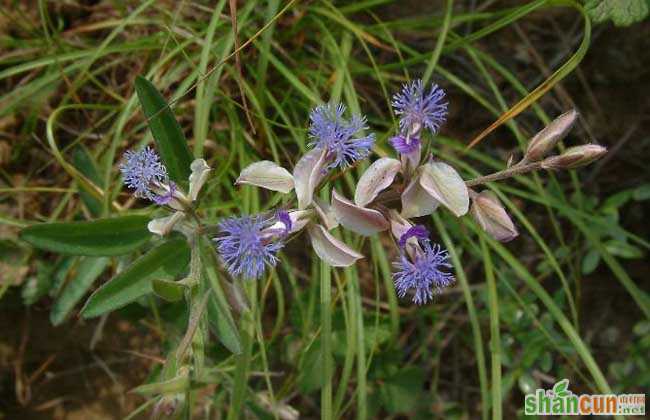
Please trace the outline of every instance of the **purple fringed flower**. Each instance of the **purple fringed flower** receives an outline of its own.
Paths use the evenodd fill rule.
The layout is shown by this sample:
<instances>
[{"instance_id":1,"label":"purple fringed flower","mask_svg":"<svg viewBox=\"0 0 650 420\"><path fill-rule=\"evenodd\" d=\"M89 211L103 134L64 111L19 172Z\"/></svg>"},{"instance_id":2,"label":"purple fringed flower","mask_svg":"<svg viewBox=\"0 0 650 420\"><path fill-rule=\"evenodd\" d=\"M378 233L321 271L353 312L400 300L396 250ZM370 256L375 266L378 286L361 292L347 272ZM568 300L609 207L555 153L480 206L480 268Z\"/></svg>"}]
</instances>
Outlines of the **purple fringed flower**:
<instances>
[{"instance_id":1,"label":"purple fringed flower","mask_svg":"<svg viewBox=\"0 0 650 420\"><path fill-rule=\"evenodd\" d=\"M399 238L400 250L400 257L393 265L397 270L393 275L394 284L399 297L403 299L409 291L413 291L412 301L419 306L433 299L433 294L452 283L454 279L453 274L442 271L443 268L452 268L448 261L448 253L436 244L432 246L427 238L427 233L425 228L421 226L416 226L411 228ZM418 237L420 247L411 255L405 250L406 241L411 237Z\"/></svg>"},{"instance_id":2,"label":"purple fringed flower","mask_svg":"<svg viewBox=\"0 0 650 420\"><path fill-rule=\"evenodd\" d=\"M277 253L283 248L284 244L282 240L283 232L279 232L275 229L267 229L276 222L275 218L268 218L261 215L251 216L233 217L225 219L218 224L219 230L221 235L214 239L217 244L217 250L229 273L234 277L241 277L249 279L256 279L261 277L266 269L266 265L275 266L278 260Z\"/></svg>"},{"instance_id":3,"label":"purple fringed flower","mask_svg":"<svg viewBox=\"0 0 650 420\"><path fill-rule=\"evenodd\" d=\"M420 138L414 137L407 137L402 135L398 135L390 139L390 143L396 151L402 154L409 154L415 152L421 144Z\"/></svg>"},{"instance_id":4,"label":"purple fringed flower","mask_svg":"<svg viewBox=\"0 0 650 420\"><path fill-rule=\"evenodd\" d=\"M158 204L163 205L170 202L176 189L175 184L169 181L166 167L161 163L158 154L151 147L146 147L140 151L136 151L130 150L125 153L123 162L120 167L125 183L128 187L135 190L134 195L141 198L146 198Z\"/></svg>"},{"instance_id":5,"label":"purple fringed flower","mask_svg":"<svg viewBox=\"0 0 650 420\"><path fill-rule=\"evenodd\" d=\"M445 91L434 83L428 93L426 93L422 80L418 79L409 84L404 84L400 93L394 95L392 104L397 115L400 115L399 127L401 132L405 135L419 137L419 133L424 126L433 133L431 134L436 134L440 127L445 122L447 115L447 108L448 104L445 100Z\"/></svg>"},{"instance_id":6,"label":"purple fringed flower","mask_svg":"<svg viewBox=\"0 0 650 420\"><path fill-rule=\"evenodd\" d=\"M328 166L328 170L337 167L342 168L349 166L356 161L367 157L375 141L375 137L373 133L363 137L353 138L360 131L368 128L365 117L354 114L350 120L343 119L346 108L341 104L336 105L327 103L314 108L310 115L311 124L309 130L309 135L313 140L310 146L328 150L328 159L333 160Z\"/></svg>"}]
</instances>

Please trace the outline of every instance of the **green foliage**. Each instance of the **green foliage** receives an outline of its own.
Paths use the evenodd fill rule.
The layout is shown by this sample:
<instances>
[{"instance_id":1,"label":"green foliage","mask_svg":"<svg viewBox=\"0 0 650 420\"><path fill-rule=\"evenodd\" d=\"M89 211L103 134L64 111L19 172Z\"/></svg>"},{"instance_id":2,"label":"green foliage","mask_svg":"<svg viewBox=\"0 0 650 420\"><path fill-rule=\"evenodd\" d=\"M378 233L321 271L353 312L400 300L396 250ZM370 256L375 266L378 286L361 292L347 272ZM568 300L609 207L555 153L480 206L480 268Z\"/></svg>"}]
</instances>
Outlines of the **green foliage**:
<instances>
[{"instance_id":1,"label":"green foliage","mask_svg":"<svg viewBox=\"0 0 650 420\"><path fill-rule=\"evenodd\" d=\"M586 0L585 7L590 16L595 23L602 23L611 20L617 26L628 26L643 20L648 16L649 4L648 0Z\"/></svg>"},{"instance_id":2,"label":"green foliage","mask_svg":"<svg viewBox=\"0 0 650 420\"><path fill-rule=\"evenodd\" d=\"M171 239L162 243L135 261L126 269L110 280L92 294L81 311L83 317L88 318L98 316L126 305L153 291L152 283L153 279L172 279L177 275L185 271L189 261L190 252L186 242L182 239Z\"/></svg>"},{"instance_id":3,"label":"green foliage","mask_svg":"<svg viewBox=\"0 0 650 420\"><path fill-rule=\"evenodd\" d=\"M126 254L139 248L150 239L151 235L147 229L148 217L131 215L97 220L87 222L53 223L36 224L23 229L20 233L21 239L31 244L35 247L60 254L92 256L113 256Z\"/></svg>"},{"instance_id":4,"label":"green foliage","mask_svg":"<svg viewBox=\"0 0 650 420\"><path fill-rule=\"evenodd\" d=\"M181 128L169 106L157 89L145 78L138 76L135 80L136 91L156 144L162 160L167 167L170 178L180 185L186 186L190 171L192 156Z\"/></svg>"}]
</instances>

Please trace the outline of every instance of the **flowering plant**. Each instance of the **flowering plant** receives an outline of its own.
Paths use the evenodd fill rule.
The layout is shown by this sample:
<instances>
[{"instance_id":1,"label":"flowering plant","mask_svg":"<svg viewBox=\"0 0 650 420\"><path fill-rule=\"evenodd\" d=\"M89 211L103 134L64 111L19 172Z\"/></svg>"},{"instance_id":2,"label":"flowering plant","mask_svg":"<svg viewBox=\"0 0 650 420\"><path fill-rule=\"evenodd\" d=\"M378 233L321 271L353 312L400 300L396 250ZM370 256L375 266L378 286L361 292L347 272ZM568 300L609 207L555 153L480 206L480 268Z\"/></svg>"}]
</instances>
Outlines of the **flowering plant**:
<instances>
[{"instance_id":1,"label":"flowering plant","mask_svg":"<svg viewBox=\"0 0 650 420\"><path fill-rule=\"evenodd\" d=\"M363 115L348 115L344 104L329 103L316 106L310 113L308 151L299 158L291 171L267 159L245 166L234 184L251 185L287 195L282 206L259 214L243 214L227 217L214 224L206 223L201 212L202 191L209 182L212 170L204 158L193 159L181 130L165 100L147 80L138 77L135 87L160 154L152 147L126 151L119 166L124 182L136 198L150 200L166 214L153 218L148 215L127 215L88 222L40 224L23 229L22 238L40 248L65 254L101 257L124 255L141 248L155 236L161 240L93 293L82 310L84 318L104 315L151 293L169 301L187 300L190 313L187 329L173 361L167 360L162 383L202 381L192 375L187 360L189 353L195 365L203 363L200 354L191 353L192 343L202 342L211 330L228 350L238 355L243 349L237 319L249 310L246 294L241 290L241 281L259 279L277 264L287 243L305 232L316 255L331 267L348 267L364 257L360 252L343 242L336 232L338 227L366 237L389 231L395 251L393 280L396 294L420 306L432 300L435 294L455 281L447 251L434 242L424 220L441 206L459 218L469 213L482 229L497 240L505 242L514 239L519 232L496 195L489 190L476 190L481 185L540 169L550 170L571 169L595 161L607 151L601 146L590 144L568 148L558 155L548 156L577 120L577 113L571 110L556 119L532 138L522 159L493 174L466 180L449 164L430 153L427 146L446 121L449 107L444 90L437 85L427 86L420 80L404 84L391 103L400 122L389 141L397 156L379 158L368 166L357 181L352 200L332 187L332 179L371 156L376 139ZM162 395L159 408L164 410L177 403L180 395L152 385L139 391Z\"/></svg>"}]
</instances>

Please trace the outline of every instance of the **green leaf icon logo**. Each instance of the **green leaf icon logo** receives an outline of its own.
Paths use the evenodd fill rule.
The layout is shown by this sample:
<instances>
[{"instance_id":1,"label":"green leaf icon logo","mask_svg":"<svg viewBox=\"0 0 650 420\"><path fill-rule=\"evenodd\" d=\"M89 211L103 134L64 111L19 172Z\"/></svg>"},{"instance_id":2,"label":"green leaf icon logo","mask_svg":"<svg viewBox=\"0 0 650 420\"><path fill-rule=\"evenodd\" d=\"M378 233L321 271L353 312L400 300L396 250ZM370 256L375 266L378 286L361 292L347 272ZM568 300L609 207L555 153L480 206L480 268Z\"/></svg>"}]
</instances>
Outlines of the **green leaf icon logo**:
<instances>
[{"instance_id":1,"label":"green leaf icon logo","mask_svg":"<svg viewBox=\"0 0 650 420\"><path fill-rule=\"evenodd\" d=\"M568 390L568 383L569 383L568 379L563 379L554 385L553 390L554 394L558 397L565 397L570 395L570 393Z\"/></svg>"}]
</instances>

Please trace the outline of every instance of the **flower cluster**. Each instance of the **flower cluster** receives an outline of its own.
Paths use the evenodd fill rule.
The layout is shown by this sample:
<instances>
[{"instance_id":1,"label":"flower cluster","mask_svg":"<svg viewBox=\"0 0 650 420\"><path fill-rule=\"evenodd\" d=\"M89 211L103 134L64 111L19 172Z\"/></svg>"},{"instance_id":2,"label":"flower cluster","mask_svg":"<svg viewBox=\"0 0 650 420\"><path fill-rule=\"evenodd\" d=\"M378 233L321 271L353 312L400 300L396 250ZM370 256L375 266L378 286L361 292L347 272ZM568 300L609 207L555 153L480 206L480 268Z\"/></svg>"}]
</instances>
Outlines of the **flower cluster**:
<instances>
[{"instance_id":1,"label":"flower cluster","mask_svg":"<svg viewBox=\"0 0 650 420\"><path fill-rule=\"evenodd\" d=\"M272 218L265 217L261 215L236 217L227 218L219 223L220 236L214 239L217 245L217 249L222 258L227 270L232 276L253 279L261 277L267 266L275 266L278 260L277 254L284 246L284 241L291 229L292 223L287 212L282 211Z\"/></svg>"},{"instance_id":2,"label":"flower cluster","mask_svg":"<svg viewBox=\"0 0 650 420\"><path fill-rule=\"evenodd\" d=\"M328 103L314 108L310 115L310 123L309 134L312 139L310 146L327 151L328 169L345 168L357 161L365 158L369 155L375 140L374 132L365 136L355 137L367 128L365 116L353 115L350 120L346 120L343 116L346 110L345 105Z\"/></svg>"},{"instance_id":3,"label":"flower cluster","mask_svg":"<svg viewBox=\"0 0 650 420\"><path fill-rule=\"evenodd\" d=\"M413 303L420 305L430 302L437 293L454 282L447 251L431 241L428 229L412 220L430 215L441 206L459 218L469 213L487 234L500 241L510 241L518 235L517 229L493 191L474 192L474 186L539 169L569 169L589 163L603 155L605 149L594 144L568 148L561 155L546 157L569 130L577 117L575 110L562 115L533 137L522 160L497 173L467 181L450 165L425 152L426 159L422 159L422 137L426 132L434 137L446 120L449 108L444 90L434 83L427 89L421 79L405 84L393 99L394 113L399 116L399 124L390 142L399 156L378 158L360 176L352 200L332 189L330 201L321 200L316 193L329 185L329 173L336 169L345 170L370 155L375 141L364 116L354 115L347 119L345 105L330 103L317 106L310 112L309 151L298 159L292 172L271 161L256 162L244 168L235 184L247 184L286 194L295 193L294 208L255 215L229 217L218 223L216 236L212 240L225 270L232 278L258 279L278 263L280 252L292 236L307 231L314 252L331 266L344 267L352 265L364 256L340 240L331 232L339 226L366 237L390 230L396 245L393 280L397 295L401 298L410 297ZM172 215L152 220L148 229L163 236L172 230L191 231L188 213L197 218L194 204L210 170L204 159L196 159L190 167L189 192L181 191L169 178L166 168L152 149L148 147L138 152L128 151L120 168L126 185L133 190L136 197L145 198L176 211Z\"/></svg>"},{"instance_id":4,"label":"flower cluster","mask_svg":"<svg viewBox=\"0 0 650 420\"><path fill-rule=\"evenodd\" d=\"M159 157L155 151L149 147L146 147L140 151L128 151L125 153L124 160L120 167L124 179L124 183L130 188L135 189L134 196L142 198L146 198L160 205L168 204L172 200L176 187L174 183L169 180L166 167L160 161Z\"/></svg>"}]
</instances>

